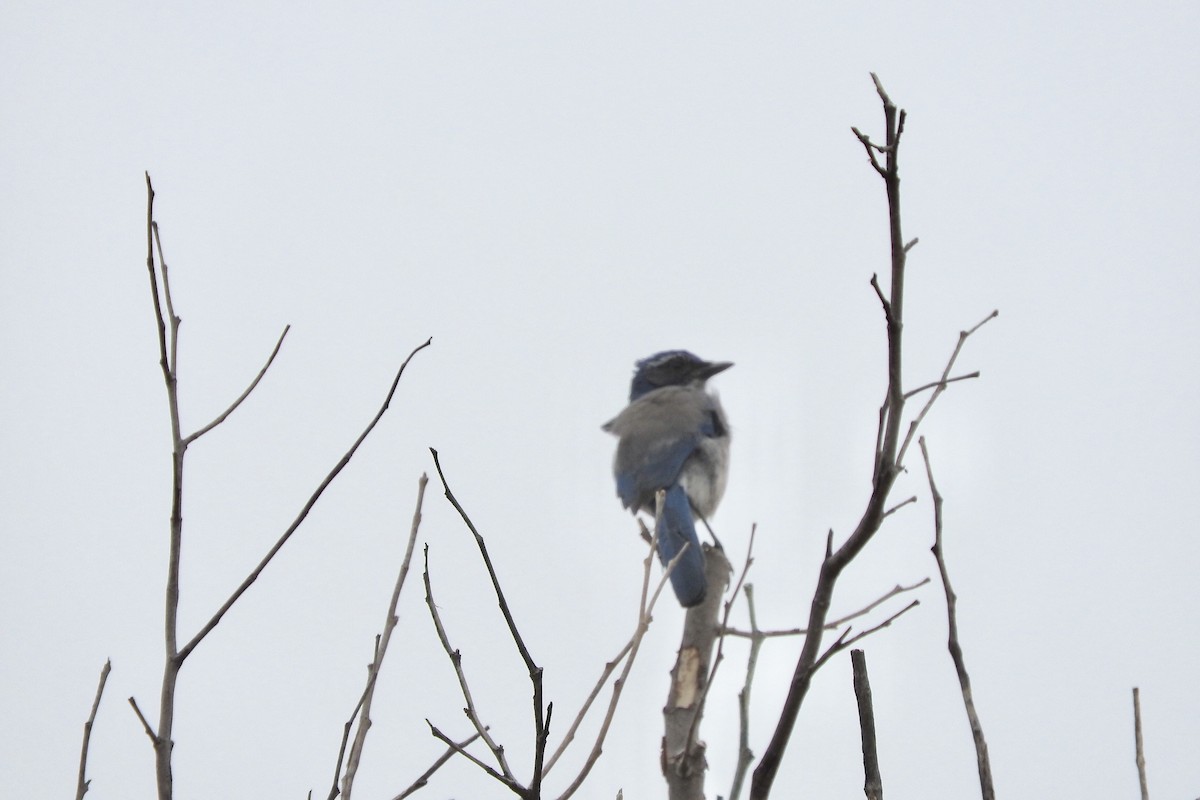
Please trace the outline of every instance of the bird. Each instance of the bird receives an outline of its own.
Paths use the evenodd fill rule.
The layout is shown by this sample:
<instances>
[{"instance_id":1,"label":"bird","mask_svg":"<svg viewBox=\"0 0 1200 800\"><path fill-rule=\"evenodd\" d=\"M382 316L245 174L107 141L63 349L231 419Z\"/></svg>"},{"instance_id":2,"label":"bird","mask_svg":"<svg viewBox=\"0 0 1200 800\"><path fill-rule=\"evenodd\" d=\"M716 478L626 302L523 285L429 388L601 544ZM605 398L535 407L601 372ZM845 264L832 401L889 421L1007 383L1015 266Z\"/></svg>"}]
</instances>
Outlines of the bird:
<instances>
[{"instance_id":1,"label":"bird","mask_svg":"<svg viewBox=\"0 0 1200 800\"><path fill-rule=\"evenodd\" d=\"M695 516L706 521L715 511L726 489L731 431L718 397L706 389L706 381L734 365L730 362L709 362L685 350L667 350L636 361L627 407L601 428L619 438L613 464L617 494L627 510L656 514L656 493L663 489L666 498L656 528L658 555L664 567L689 545L671 574L672 587L682 607L699 605L706 596L705 560L695 528Z\"/></svg>"}]
</instances>

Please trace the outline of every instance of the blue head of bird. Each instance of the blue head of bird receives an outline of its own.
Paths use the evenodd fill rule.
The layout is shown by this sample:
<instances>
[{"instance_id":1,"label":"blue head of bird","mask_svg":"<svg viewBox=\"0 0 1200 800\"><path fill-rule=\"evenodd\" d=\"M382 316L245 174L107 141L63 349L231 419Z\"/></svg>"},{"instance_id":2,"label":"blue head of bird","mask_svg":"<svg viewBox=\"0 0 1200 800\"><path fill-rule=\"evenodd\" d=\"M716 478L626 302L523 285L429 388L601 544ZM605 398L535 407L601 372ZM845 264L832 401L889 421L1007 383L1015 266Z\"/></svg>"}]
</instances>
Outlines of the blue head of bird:
<instances>
[{"instance_id":1,"label":"blue head of bird","mask_svg":"<svg viewBox=\"0 0 1200 800\"><path fill-rule=\"evenodd\" d=\"M708 379L732 366L732 362L712 362L706 361L686 350L671 350L658 353L636 362L636 369L631 383L630 402L656 389L667 386L703 386Z\"/></svg>"}]
</instances>

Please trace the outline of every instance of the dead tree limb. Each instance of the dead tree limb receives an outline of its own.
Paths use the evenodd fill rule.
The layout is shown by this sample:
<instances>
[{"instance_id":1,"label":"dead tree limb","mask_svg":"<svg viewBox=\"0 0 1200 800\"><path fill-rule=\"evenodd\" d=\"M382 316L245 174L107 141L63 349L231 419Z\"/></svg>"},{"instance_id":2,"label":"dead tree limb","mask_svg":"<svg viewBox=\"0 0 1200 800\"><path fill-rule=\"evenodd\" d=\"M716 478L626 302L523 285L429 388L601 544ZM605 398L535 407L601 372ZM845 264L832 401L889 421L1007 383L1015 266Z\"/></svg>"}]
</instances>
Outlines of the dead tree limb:
<instances>
[{"instance_id":1,"label":"dead tree limb","mask_svg":"<svg viewBox=\"0 0 1200 800\"><path fill-rule=\"evenodd\" d=\"M934 401L950 385L949 374L954 356L921 412L911 422L904 436L903 420L907 396L903 382L903 359L904 297L906 258L917 240L905 241L902 230L899 164L900 147L907 115L893 103L876 75L871 76L883 108L886 140L880 145L854 127L852 131L863 146L872 167L883 179L887 200L890 248L890 282L886 293L875 275L869 281L881 304L887 332L887 391L879 411L871 494L861 518L848 538L836 550L829 539L810 606L807 634L773 735L753 775L751 800L765 800L769 795L813 676L828 655L821 656L821 640L838 577L877 533L888 511L888 496L904 465L904 454L917 428Z\"/></svg>"},{"instance_id":2,"label":"dead tree limb","mask_svg":"<svg viewBox=\"0 0 1200 800\"><path fill-rule=\"evenodd\" d=\"M90 787L90 780L86 778L86 770L91 733L93 728L108 677L111 670L111 660L107 659L101 670L96 693L88 718L84 725L84 732L82 742L78 774L76 800L82 800L84 796Z\"/></svg>"},{"instance_id":3,"label":"dead tree limb","mask_svg":"<svg viewBox=\"0 0 1200 800\"><path fill-rule=\"evenodd\" d=\"M390 642L391 636L398 622L397 610L400 594L408 574L422 516L423 500L428 477L423 473L418 482L418 493L405 551L389 605L382 633L377 638L372 661L368 668L368 676L366 686L351 717L346 724L338 757L334 780L328 799L333 800L338 796L337 781L346 747L349 732L356 715L358 719L357 731L350 752L342 782L341 794L347 800L351 798L354 779L357 773L366 736L372 724L370 714L375 688L380 670Z\"/></svg>"},{"instance_id":4,"label":"dead tree limb","mask_svg":"<svg viewBox=\"0 0 1200 800\"><path fill-rule=\"evenodd\" d=\"M851 651L853 682L857 703L861 735L864 767L864 792L867 800L882 800L883 792L879 764L872 696L864 651L857 649Z\"/></svg>"},{"instance_id":5,"label":"dead tree limb","mask_svg":"<svg viewBox=\"0 0 1200 800\"><path fill-rule=\"evenodd\" d=\"M765 800L769 795L801 707L818 664L823 630L837 580L843 570L866 545L878 530L886 512L888 496L900 470L897 458L905 399L902 377L902 349L904 283L907 252L901 226L899 150L906 114L893 103L876 76L871 74L884 110L886 145L878 145L856 129L851 129L863 145L872 166L884 181L888 201L889 233L891 245L890 295L885 295L876 278L872 277L872 285L881 303L885 319L888 342L887 395L880 412L880 425L874 462L872 492L863 515L851 535L836 551L828 553L823 561L810 607L808 630L774 734L754 773L751 788L751 800ZM876 152L886 155L886 166L879 165Z\"/></svg>"},{"instance_id":6,"label":"dead tree limb","mask_svg":"<svg viewBox=\"0 0 1200 800\"><path fill-rule=\"evenodd\" d=\"M427 602L439 641L450 659L456 674L465 703L463 711L479 736L487 744L500 768L500 772L461 751L493 777L520 794L526 789L517 779L508 764L503 747L493 739L478 713L462 663L462 653L451 645L436 604L432 596L432 586L429 569L429 544L424 545L425 570L423 575ZM430 723L432 734L450 745L455 744Z\"/></svg>"},{"instance_id":7,"label":"dead tree limb","mask_svg":"<svg viewBox=\"0 0 1200 800\"><path fill-rule=\"evenodd\" d=\"M721 548L705 545L705 570L708 589L704 601L688 609L676 662L671 672L671 685L666 705L663 710L665 730L662 746L661 762L670 800L701 800L704 796L704 779L707 766L705 755L706 747L696 736L703 711L714 648L720 628L717 617L730 575L730 565Z\"/></svg>"},{"instance_id":8,"label":"dead tree limb","mask_svg":"<svg viewBox=\"0 0 1200 800\"><path fill-rule=\"evenodd\" d=\"M486 542L454 495L449 486L441 466L438 453L434 448L429 448L446 496L473 535L490 578L500 610L505 620L511 636L525 664L532 686L532 700L534 724L534 760L530 785L522 796L532 798L540 798L546 745L548 741L552 704L545 704L543 698L543 669L534 662L513 617L486 546Z\"/></svg>"},{"instance_id":9,"label":"dead tree limb","mask_svg":"<svg viewBox=\"0 0 1200 800\"><path fill-rule=\"evenodd\" d=\"M455 743L451 746L420 776L407 788L395 796L392 800L403 800L428 784L429 779L454 755L479 738L479 734L475 733L461 742Z\"/></svg>"},{"instance_id":10,"label":"dead tree limb","mask_svg":"<svg viewBox=\"0 0 1200 800\"><path fill-rule=\"evenodd\" d=\"M1135 743L1135 758L1138 774L1141 800L1149 800L1148 787L1141 717L1140 692L1138 687L1134 687L1132 691L1133 695Z\"/></svg>"},{"instance_id":11,"label":"dead tree limb","mask_svg":"<svg viewBox=\"0 0 1200 800\"><path fill-rule=\"evenodd\" d=\"M935 540L932 550L936 560L944 588L948 621L948 649L954 664L977 756L977 767L983 800L994 800L995 796L987 744L975 706L968 673L958 635L956 608L957 597L951 586L944 557L942 515L943 499L936 486L924 437L920 437L919 441L933 502L934 514Z\"/></svg>"},{"instance_id":12,"label":"dead tree limb","mask_svg":"<svg viewBox=\"0 0 1200 800\"><path fill-rule=\"evenodd\" d=\"M178 615L180 596L180 558L182 542L182 497L185 453L190 444L219 425L240 406L257 386L273 362L289 329L285 328L263 367L242 394L211 422L189 435L183 435L178 398L178 337L181 320L175 310L169 282L169 274L154 213L155 194L150 177L146 172L147 201L146 220L147 254L146 260L157 332L160 367L166 387L172 446L172 482L164 624L165 656L159 699L159 717L157 729L151 726L131 696L130 702L153 744L155 755L156 789L159 800L171 800L173 791L172 762L176 686L181 667L194 648L215 628L225 614L257 578L304 520L323 493L345 466L385 413L393 397L405 368L415 354L431 344L430 340L415 348L398 371L382 407L361 435L313 493L297 517L257 566L201 629L181 648L178 643Z\"/></svg>"}]
</instances>

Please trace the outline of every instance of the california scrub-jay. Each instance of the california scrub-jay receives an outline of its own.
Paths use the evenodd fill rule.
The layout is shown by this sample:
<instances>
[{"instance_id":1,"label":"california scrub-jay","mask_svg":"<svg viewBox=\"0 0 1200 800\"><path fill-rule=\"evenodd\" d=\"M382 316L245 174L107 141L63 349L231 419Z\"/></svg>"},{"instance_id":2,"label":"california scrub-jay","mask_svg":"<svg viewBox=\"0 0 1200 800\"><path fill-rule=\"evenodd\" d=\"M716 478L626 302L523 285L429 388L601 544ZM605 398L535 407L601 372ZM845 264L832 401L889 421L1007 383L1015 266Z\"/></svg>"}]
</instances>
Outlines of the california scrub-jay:
<instances>
[{"instance_id":1,"label":"california scrub-jay","mask_svg":"<svg viewBox=\"0 0 1200 800\"><path fill-rule=\"evenodd\" d=\"M693 518L693 511L705 520L714 513L726 487L730 432L719 398L705 390L705 382L733 364L729 362L707 362L684 350L664 351L637 362L627 408L602 427L619 438L613 466L618 495L626 508L656 514L656 491L667 491L656 531L659 557L665 566L686 546L690 545L671 574L672 586L682 606L689 607L702 603L706 592L705 563Z\"/></svg>"}]
</instances>

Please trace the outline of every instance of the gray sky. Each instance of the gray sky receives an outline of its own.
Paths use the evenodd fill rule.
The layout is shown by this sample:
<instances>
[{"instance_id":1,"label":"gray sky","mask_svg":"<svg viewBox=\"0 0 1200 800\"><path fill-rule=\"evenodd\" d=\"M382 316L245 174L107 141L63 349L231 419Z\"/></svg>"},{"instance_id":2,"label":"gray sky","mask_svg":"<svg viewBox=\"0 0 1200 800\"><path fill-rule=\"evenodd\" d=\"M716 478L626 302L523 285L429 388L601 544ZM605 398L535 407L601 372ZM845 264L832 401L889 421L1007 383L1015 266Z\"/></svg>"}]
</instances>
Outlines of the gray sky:
<instances>
[{"instance_id":1,"label":"gray sky","mask_svg":"<svg viewBox=\"0 0 1200 800\"><path fill-rule=\"evenodd\" d=\"M419 477L437 446L455 491L485 535L554 703L557 734L632 628L644 550L613 492L604 422L623 406L634 359L674 346L738 364L714 381L734 426L733 478L714 523L736 564L757 521L755 583L763 626L802 625L827 530L848 534L867 499L875 419L884 384L883 318L867 279L887 269L884 194L849 126L879 135L883 125L870 70L910 114L902 165L906 234L922 240L910 258L906 377L912 387L936 378L960 331L999 308L959 360L982 379L955 385L925 427L946 506L947 552L960 603L960 627L1000 794L1010 797L1134 796L1130 687L1141 686L1151 790L1158 798L1200 795L1197 485L1198 196L1196 3L833 4L340 4L74 5L9 1L0 16L0 638L0 781L14 798L70 794L83 722L105 657L114 665L92 743L90 799L151 796L152 751L125 698L156 708L169 493L169 431L144 263L145 170L151 171L182 330L180 354L184 428L200 427L238 395L289 322L284 351L250 402L188 453L181 631L189 638L263 554L373 414L402 358L424 339L391 412L288 547L184 667L180 683L175 770L178 797L299 797L328 789L341 726L356 701L402 551ZM920 591L921 607L866 643L889 797L962 797L977 792L973 753L945 643L945 615L936 584ZM432 482L423 522L437 600L487 721L528 777L528 686L468 536ZM380 686L357 795L391 797L440 753L423 719L457 735L468 731L448 660L437 645L414 573ZM661 710L683 612L661 606L586 797L656 797ZM778 784L817 796L856 797L862 780L848 659L842 655L817 676ZM896 584L933 576L931 507L916 457L894 494L920 500L895 516L840 584L834 613L851 611ZM706 718L711 794L727 793L736 755L736 703L746 648L731 641ZM800 641L769 644L756 681L751 748L765 748ZM428 797L505 796L467 764L443 772ZM583 751L548 779L559 789Z\"/></svg>"}]
</instances>

